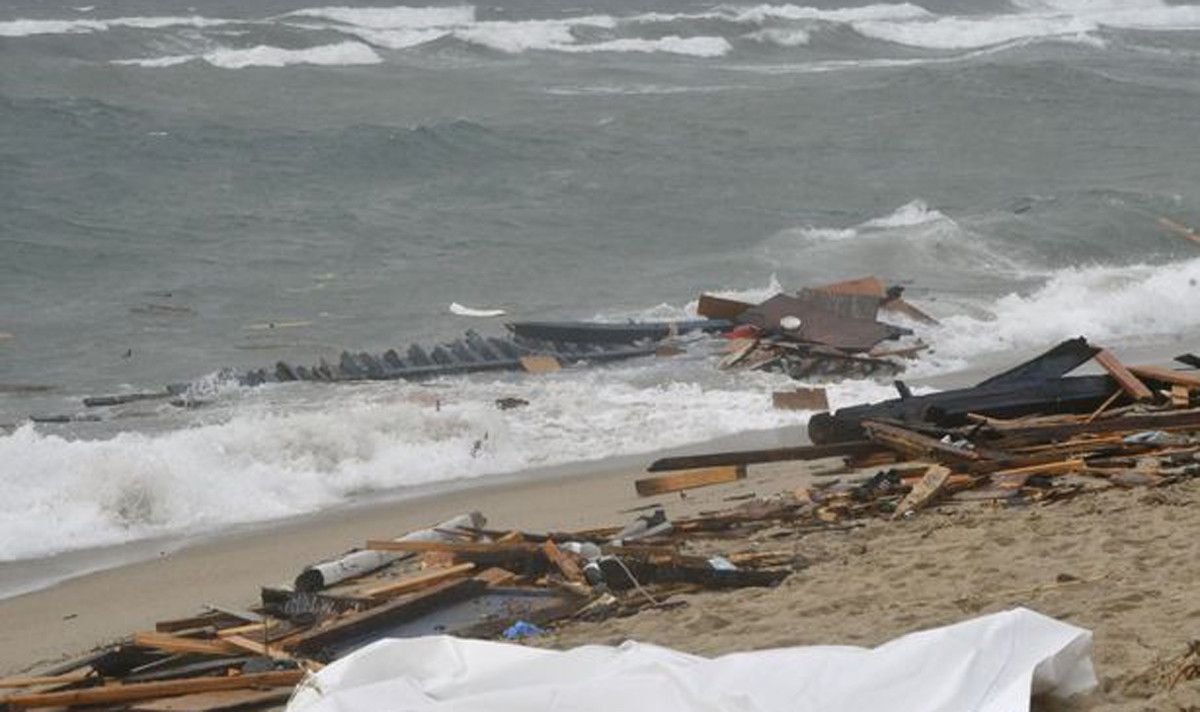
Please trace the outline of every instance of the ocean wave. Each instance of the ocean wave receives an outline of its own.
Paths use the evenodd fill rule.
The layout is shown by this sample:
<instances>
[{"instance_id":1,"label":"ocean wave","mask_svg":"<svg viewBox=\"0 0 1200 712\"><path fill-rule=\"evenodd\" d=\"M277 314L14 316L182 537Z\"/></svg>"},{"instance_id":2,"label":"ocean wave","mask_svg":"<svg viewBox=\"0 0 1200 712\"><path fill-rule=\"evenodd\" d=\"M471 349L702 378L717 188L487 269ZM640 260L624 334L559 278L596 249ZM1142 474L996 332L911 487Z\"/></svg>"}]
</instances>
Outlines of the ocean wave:
<instances>
[{"instance_id":1,"label":"ocean wave","mask_svg":"<svg viewBox=\"0 0 1200 712\"><path fill-rule=\"evenodd\" d=\"M283 16L287 18L314 18L325 19L366 28L379 29L420 29L470 24L476 21L476 7L463 5L462 6L428 7L397 6L391 7L352 7L338 6L302 9Z\"/></svg>"},{"instance_id":2,"label":"ocean wave","mask_svg":"<svg viewBox=\"0 0 1200 712\"><path fill-rule=\"evenodd\" d=\"M1100 266L1056 270L1040 287L1027 293L1011 293L986 306L986 316L959 315L943 318L941 327L932 335L940 355L965 358L1012 349L1040 348L1066 338L1083 335L1097 343L1171 340L1183 334L1194 334L1200 326L1200 262L1200 258L1166 265Z\"/></svg>"},{"instance_id":3,"label":"ocean wave","mask_svg":"<svg viewBox=\"0 0 1200 712\"><path fill-rule=\"evenodd\" d=\"M0 37L9 37L14 38L44 35L83 34L107 31L115 28L156 29L175 27L207 28L234 23L241 21L194 16L186 17L169 17L128 17L99 20L95 19L47 20L21 19L5 21L0 21Z\"/></svg>"},{"instance_id":4,"label":"ocean wave","mask_svg":"<svg viewBox=\"0 0 1200 712\"><path fill-rule=\"evenodd\" d=\"M301 49L288 49L264 45L241 49L223 48L196 55L176 55L153 58L115 60L115 64L129 65L150 68L170 67L193 61L203 61L213 66L228 69L240 69L250 67L281 67L297 65L342 66L368 65L382 63L382 59L370 46L356 42L343 42L333 44Z\"/></svg>"},{"instance_id":5,"label":"ocean wave","mask_svg":"<svg viewBox=\"0 0 1200 712\"><path fill-rule=\"evenodd\" d=\"M275 411L263 406L242 405L228 421L162 433L125 433L106 440L68 440L25 426L0 439L0 483L7 494L0 504L0 560L12 560L163 535L208 531L230 524L274 519L328 507L368 492L515 471L525 468L649 451L733 433L803 423L806 414L774 410L767 395L784 377L744 373L725 381L705 364L696 371L703 380L655 384L658 369L679 366L651 364L584 373L570 372L514 383L502 380L456 380L432 389L405 383L340 393L332 402L325 392L306 407ZM887 392L883 385L852 381L832 388L834 402L845 404ZM498 411L491 400L506 393L517 393L531 405L511 411Z\"/></svg>"}]
</instances>

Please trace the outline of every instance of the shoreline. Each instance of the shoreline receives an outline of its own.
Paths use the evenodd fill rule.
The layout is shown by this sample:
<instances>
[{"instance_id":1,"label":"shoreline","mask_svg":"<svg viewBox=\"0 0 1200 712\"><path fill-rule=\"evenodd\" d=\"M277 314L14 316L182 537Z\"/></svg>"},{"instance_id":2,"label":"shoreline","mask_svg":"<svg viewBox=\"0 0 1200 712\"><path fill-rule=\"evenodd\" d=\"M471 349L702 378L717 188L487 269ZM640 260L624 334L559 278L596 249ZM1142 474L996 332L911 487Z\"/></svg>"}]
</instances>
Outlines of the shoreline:
<instances>
[{"instance_id":1,"label":"shoreline","mask_svg":"<svg viewBox=\"0 0 1200 712\"><path fill-rule=\"evenodd\" d=\"M192 614L205 604L244 607L255 598L260 586L289 581L307 565L364 544L367 539L396 536L464 512L480 510L494 527L540 531L625 524L637 515L622 510L658 503L666 504L669 516L682 516L716 506L724 496L766 486L775 479L768 474L688 493L686 499L673 495L638 497L632 485L651 460L670 454L779 446L796 443L796 428L745 433L658 452L499 475L483 483L478 479L457 481L461 486L411 497L364 501L284 520L237 527L231 531L175 542L175 548L165 548L163 539L134 544L143 557L61 580L42 588L0 600L0 675L18 674L91 649L135 631L151 628L156 620ZM790 479L811 471L812 463L787 463L785 467L764 468L763 472Z\"/></svg>"}]
</instances>

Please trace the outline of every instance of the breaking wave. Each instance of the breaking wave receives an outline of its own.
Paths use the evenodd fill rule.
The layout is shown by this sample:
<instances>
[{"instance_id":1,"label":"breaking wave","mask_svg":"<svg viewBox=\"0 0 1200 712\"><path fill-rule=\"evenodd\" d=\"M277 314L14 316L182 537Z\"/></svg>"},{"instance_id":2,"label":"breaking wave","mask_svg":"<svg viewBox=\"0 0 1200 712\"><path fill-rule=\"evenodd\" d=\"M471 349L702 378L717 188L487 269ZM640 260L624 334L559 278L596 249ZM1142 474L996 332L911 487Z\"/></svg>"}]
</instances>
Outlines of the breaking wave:
<instances>
[{"instance_id":1,"label":"breaking wave","mask_svg":"<svg viewBox=\"0 0 1200 712\"><path fill-rule=\"evenodd\" d=\"M964 358L1013 349L1034 349L1082 334L1096 343L1170 342L1185 336L1193 336L1200 328L1200 262L1199 258L1165 265L1098 266L1058 270L1041 286L1027 293L1011 293L987 305L985 314L948 316L933 336L940 355Z\"/></svg>"},{"instance_id":2,"label":"breaking wave","mask_svg":"<svg viewBox=\"0 0 1200 712\"><path fill-rule=\"evenodd\" d=\"M288 49L262 45L244 49L220 49L194 55L178 55L154 58L119 60L114 63L152 68L175 66L192 61L203 61L213 66L228 69L238 69L250 67L280 67L296 65L345 66L378 64L384 60L367 45L355 42L343 42L334 44L302 49Z\"/></svg>"},{"instance_id":3,"label":"breaking wave","mask_svg":"<svg viewBox=\"0 0 1200 712\"><path fill-rule=\"evenodd\" d=\"M69 440L25 426L0 439L0 483L7 494L0 503L0 560L20 559L162 535L195 533L234 523L268 520L313 511L375 491L511 472L527 468L650 451L739 432L803 423L806 415L772 409L768 393L783 378L766 374L739 374L726 380L706 360L695 363L695 380L655 383L667 367L677 376L679 360L569 373L516 382L496 379L446 381L433 388L405 384L341 391L331 405L327 390L313 396L305 407L276 408L238 403L227 421L156 434L128 432L106 440ZM837 385L830 395L843 405L887 391L874 383L854 382ZM502 395L517 395L531 403L520 410L499 411L491 401Z\"/></svg>"},{"instance_id":4,"label":"breaking wave","mask_svg":"<svg viewBox=\"0 0 1200 712\"><path fill-rule=\"evenodd\" d=\"M1016 44L1036 42L1070 42L1105 47L1105 31L1127 29L1162 31L1200 29L1200 5L1168 5L1157 0L1136 0L1126 3L1073 0L1017 0L1014 12L998 14L938 14L914 3L880 3L834 9L792 4L722 5L700 12L649 12L627 15L595 14L565 18L481 19L475 6L312 7L264 18L240 20L193 16L45 19L19 19L0 22L0 37L22 37L50 34L88 34L123 28L168 31L178 27L194 31L231 24L340 34L381 49L408 50L449 38L502 53L559 52L661 53L708 58L729 55L740 45L769 45L785 49L813 45L819 36L838 43L852 33L866 41L939 51L1001 49ZM820 64L821 71L862 66L905 66L914 60L883 57ZM181 63L179 56L131 60L124 63L152 67ZM331 60L302 61L269 58L252 66L339 63ZM366 52L358 48L347 63L366 63ZM258 48L219 51L281 55Z\"/></svg>"}]
</instances>

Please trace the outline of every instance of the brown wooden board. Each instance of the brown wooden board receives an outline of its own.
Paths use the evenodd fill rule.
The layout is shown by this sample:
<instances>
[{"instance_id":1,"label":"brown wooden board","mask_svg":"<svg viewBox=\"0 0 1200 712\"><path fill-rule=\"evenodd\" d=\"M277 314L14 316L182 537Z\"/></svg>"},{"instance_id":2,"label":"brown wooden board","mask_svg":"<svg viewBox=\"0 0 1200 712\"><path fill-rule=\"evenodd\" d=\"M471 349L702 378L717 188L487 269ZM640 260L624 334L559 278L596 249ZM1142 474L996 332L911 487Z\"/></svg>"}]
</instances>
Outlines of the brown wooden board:
<instances>
[{"instance_id":1,"label":"brown wooden board","mask_svg":"<svg viewBox=\"0 0 1200 712\"><path fill-rule=\"evenodd\" d=\"M1123 391L1136 401L1146 402L1154 400L1154 393L1121 363L1117 357L1102 347L1093 358L1117 383Z\"/></svg>"},{"instance_id":2,"label":"brown wooden board","mask_svg":"<svg viewBox=\"0 0 1200 712\"><path fill-rule=\"evenodd\" d=\"M866 420L863 424L872 440L912 457L931 457L948 460L952 462L969 462L981 460L979 452L953 446L931 437L900 427Z\"/></svg>"},{"instance_id":3,"label":"brown wooden board","mask_svg":"<svg viewBox=\"0 0 1200 712\"><path fill-rule=\"evenodd\" d=\"M932 465L900 503L897 507L892 518L896 519L904 517L910 512L919 511L934 501L942 492L950 480L950 469L939 465Z\"/></svg>"},{"instance_id":4,"label":"brown wooden board","mask_svg":"<svg viewBox=\"0 0 1200 712\"><path fill-rule=\"evenodd\" d=\"M466 575L475 568L475 564L468 562L442 568L429 569L396 580L384 582L367 588L362 591L362 595L375 598L390 597L418 590L446 580Z\"/></svg>"},{"instance_id":5,"label":"brown wooden board","mask_svg":"<svg viewBox=\"0 0 1200 712\"><path fill-rule=\"evenodd\" d=\"M640 479L635 482L635 489L640 496L649 496L737 481L746 477L746 469L744 465L731 465L679 472L680 473Z\"/></svg>"},{"instance_id":6,"label":"brown wooden board","mask_svg":"<svg viewBox=\"0 0 1200 712\"><path fill-rule=\"evenodd\" d=\"M586 579L581 568L573 556L559 549L552 540L548 540L543 543L542 547L547 559L557 567L567 581L573 583L586 583Z\"/></svg>"},{"instance_id":7,"label":"brown wooden board","mask_svg":"<svg viewBox=\"0 0 1200 712\"><path fill-rule=\"evenodd\" d=\"M1130 366L1128 370L1137 376L1143 379L1174 385L1180 385L1192 388L1200 388L1200 371L1189 371L1185 372L1172 370L1155 366Z\"/></svg>"},{"instance_id":8,"label":"brown wooden board","mask_svg":"<svg viewBox=\"0 0 1200 712\"><path fill-rule=\"evenodd\" d=\"M836 457L859 457L886 452L886 448L870 441L854 441L829 445L812 445L745 451L735 451L697 455L662 458L653 462L648 468L648 472L657 472L734 465L762 464L775 462L815 460Z\"/></svg>"},{"instance_id":9,"label":"brown wooden board","mask_svg":"<svg viewBox=\"0 0 1200 712\"><path fill-rule=\"evenodd\" d=\"M867 276L825 285L816 289L833 294L853 294L871 296L882 298L886 297L886 286L877 276Z\"/></svg>"},{"instance_id":10,"label":"brown wooden board","mask_svg":"<svg viewBox=\"0 0 1200 712\"><path fill-rule=\"evenodd\" d=\"M133 644L138 646L158 649L173 653L194 653L216 655L231 655L238 654L238 649L221 640L209 640L183 637L154 632L135 632L132 637Z\"/></svg>"},{"instance_id":11,"label":"brown wooden board","mask_svg":"<svg viewBox=\"0 0 1200 712\"><path fill-rule=\"evenodd\" d=\"M697 308L698 315L710 319L736 320L743 312L753 306L752 304L705 294L701 294Z\"/></svg>"},{"instance_id":12,"label":"brown wooden board","mask_svg":"<svg viewBox=\"0 0 1200 712\"><path fill-rule=\"evenodd\" d=\"M231 676L191 678L187 679L124 685L120 684L57 692L13 696L4 700L10 708L19 709L119 703L222 690L295 685L306 675L302 670L287 670Z\"/></svg>"}]
</instances>

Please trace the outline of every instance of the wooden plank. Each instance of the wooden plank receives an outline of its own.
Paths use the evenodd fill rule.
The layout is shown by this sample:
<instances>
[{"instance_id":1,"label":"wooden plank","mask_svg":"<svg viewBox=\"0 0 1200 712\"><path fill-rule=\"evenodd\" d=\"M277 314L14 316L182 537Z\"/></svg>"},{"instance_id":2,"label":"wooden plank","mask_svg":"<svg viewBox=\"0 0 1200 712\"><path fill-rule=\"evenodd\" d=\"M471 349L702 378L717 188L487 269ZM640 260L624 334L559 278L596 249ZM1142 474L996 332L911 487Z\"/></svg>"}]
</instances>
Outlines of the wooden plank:
<instances>
[{"instance_id":1,"label":"wooden plank","mask_svg":"<svg viewBox=\"0 0 1200 712\"><path fill-rule=\"evenodd\" d=\"M216 611L186 618L160 621L155 624L155 631L161 633L169 633L213 626L218 626L223 623L232 622L239 619L226 613Z\"/></svg>"},{"instance_id":2,"label":"wooden plank","mask_svg":"<svg viewBox=\"0 0 1200 712\"><path fill-rule=\"evenodd\" d=\"M81 673L83 672L66 675L14 678L8 678L0 679L0 689L5 689L31 687L47 685L54 685L67 684L80 681L86 677L86 673Z\"/></svg>"},{"instance_id":3,"label":"wooden plank","mask_svg":"<svg viewBox=\"0 0 1200 712\"><path fill-rule=\"evenodd\" d=\"M1104 412L1121 396L1124 391L1118 388L1118 389L1088 416L1084 421L1086 424L1092 422Z\"/></svg>"},{"instance_id":4,"label":"wooden plank","mask_svg":"<svg viewBox=\"0 0 1200 712\"><path fill-rule=\"evenodd\" d=\"M1157 221L1159 225L1176 234L1200 244L1200 235L1193 229L1179 222L1161 216Z\"/></svg>"},{"instance_id":5,"label":"wooden plank","mask_svg":"<svg viewBox=\"0 0 1200 712\"><path fill-rule=\"evenodd\" d=\"M363 595L374 598L388 597L415 591L452 578L463 576L475 569L476 565L470 562L467 562L447 567L427 570L401 579L369 587L362 591Z\"/></svg>"},{"instance_id":6,"label":"wooden plank","mask_svg":"<svg viewBox=\"0 0 1200 712\"><path fill-rule=\"evenodd\" d=\"M826 389L822 388L797 388L793 391L776 392L772 394L772 404L775 409L788 410L829 411Z\"/></svg>"},{"instance_id":7,"label":"wooden plank","mask_svg":"<svg viewBox=\"0 0 1200 712\"><path fill-rule=\"evenodd\" d=\"M132 637L132 643L137 646L154 648L173 653L194 653L216 655L234 655L239 653L238 649L222 640L209 640L188 638L155 632L135 632Z\"/></svg>"},{"instance_id":8,"label":"wooden plank","mask_svg":"<svg viewBox=\"0 0 1200 712\"><path fill-rule=\"evenodd\" d=\"M882 299L887 296L886 286L878 277L872 276L857 278L817 287L815 290L832 294L840 294L874 296Z\"/></svg>"},{"instance_id":9,"label":"wooden plank","mask_svg":"<svg viewBox=\"0 0 1200 712\"><path fill-rule=\"evenodd\" d=\"M735 320L745 311L754 305L751 304L701 293L697 308L698 315L706 318L713 319Z\"/></svg>"},{"instance_id":10,"label":"wooden plank","mask_svg":"<svg viewBox=\"0 0 1200 712\"><path fill-rule=\"evenodd\" d=\"M498 586L511 584L521 577L516 574L501 567L491 567L478 574L474 578L493 586Z\"/></svg>"},{"instance_id":11,"label":"wooden plank","mask_svg":"<svg viewBox=\"0 0 1200 712\"><path fill-rule=\"evenodd\" d=\"M1082 434L1096 434L1158 429L1163 430L1179 430L1200 429L1200 410L1193 409L1182 411L1170 411L1159 414L1126 415L1108 420L1099 420L1089 423L1069 423L1058 425L1037 425L1006 428L996 442L1007 448L1065 439Z\"/></svg>"},{"instance_id":12,"label":"wooden plank","mask_svg":"<svg viewBox=\"0 0 1200 712\"><path fill-rule=\"evenodd\" d=\"M290 655L284 652L277 647L261 642L255 641L240 635L236 635L225 638L226 642L236 647L263 657L267 657L272 659L289 661L294 659Z\"/></svg>"},{"instance_id":13,"label":"wooden plank","mask_svg":"<svg viewBox=\"0 0 1200 712\"><path fill-rule=\"evenodd\" d=\"M932 503L941 493L946 486L950 478L950 470L944 466L933 465L905 497L897 507L891 519L898 519L904 517L910 512L916 512Z\"/></svg>"},{"instance_id":14,"label":"wooden plank","mask_svg":"<svg viewBox=\"0 0 1200 712\"><path fill-rule=\"evenodd\" d=\"M447 552L455 554L494 554L517 553L537 553L541 551L539 544L530 542L480 542L401 540L369 540L364 547L369 550L380 551L411 552Z\"/></svg>"},{"instance_id":15,"label":"wooden plank","mask_svg":"<svg viewBox=\"0 0 1200 712\"><path fill-rule=\"evenodd\" d=\"M107 685L76 690L15 696L5 699L9 708L20 709L120 703L197 693L238 689L288 686L298 684L305 674L302 670L287 670L229 676L192 678L187 679L124 685Z\"/></svg>"},{"instance_id":16,"label":"wooden plank","mask_svg":"<svg viewBox=\"0 0 1200 712\"><path fill-rule=\"evenodd\" d=\"M137 712L204 712L262 705L269 703L286 701L294 691L294 686L287 686L268 689L228 690L198 693L140 702L129 707Z\"/></svg>"},{"instance_id":17,"label":"wooden plank","mask_svg":"<svg viewBox=\"0 0 1200 712\"><path fill-rule=\"evenodd\" d=\"M1186 408L1190 406L1191 391L1189 387L1183 385L1175 384L1171 386L1171 405L1175 408Z\"/></svg>"},{"instance_id":18,"label":"wooden plank","mask_svg":"<svg viewBox=\"0 0 1200 712\"><path fill-rule=\"evenodd\" d=\"M699 455L662 458L653 462L648 468L648 472L657 472L734 465L745 465L789 461L805 461L836 457L859 457L887 451L883 446L867 441L854 441L827 445L812 445L758 450L725 452Z\"/></svg>"},{"instance_id":19,"label":"wooden plank","mask_svg":"<svg viewBox=\"0 0 1200 712\"><path fill-rule=\"evenodd\" d=\"M1200 371L1181 372L1155 366L1129 366L1128 370L1142 379L1161 382L1173 385L1180 385L1192 388L1200 388Z\"/></svg>"},{"instance_id":20,"label":"wooden plank","mask_svg":"<svg viewBox=\"0 0 1200 712\"><path fill-rule=\"evenodd\" d=\"M348 614L325 626L291 638L285 644L286 648L307 652L319 650L323 647L342 639L350 638L418 618L441 606L449 605L476 595L488 587L484 581L470 578L446 581L421 591L405 595L376 607L364 611Z\"/></svg>"},{"instance_id":21,"label":"wooden plank","mask_svg":"<svg viewBox=\"0 0 1200 712\"><path fill-rule=\"evenodd\" d=\"M556 357L547 355L526 355L520 357L519 361L526 372L533 373L548 373L562 370L562 366Z\"/></svg>"},{"instance_id":22,"label":"wooden plank","mask_svg":"<svg viewBox=\"0 0 1200 712\"><path fill-rule=\"evenodd\" d=\"M953 446L931 437L899 427L873 421L864 421L863 426L867 431L872 440L912 457L922 458L926 457L943 458L956 462L973 462L981 459L981 455L975 451Z\"/></svg>"},{"instance_id":23,"label":"wooden plank","mask_svg":"<svg viewBox=\"0 0 1200 712\"><path fill-rule=\"evenodd\" d=\"M671 492L708 486L736 481L746 477L746 465L732 465L687 471L673 474L635 480L635 489L640 496L651 496Z\"/></svg>"},{"instance_id":24,"label":"wooden plank","mask_svg":"<svg viewBox=\"0 0 1200 712\"><path fill-rule=\"evenodd\" d=\"M573 556L560 550L552 540L548 540L543 543L542 547L547 559L559 569L568 582L579 584L586 584L586 579L581 568Z\"/></svg>"},{"instance_id":25,"label":"wooden plank","mask_svg":"<svg viewBox=\"0 0 1200 712\"><path fill-rule=\"evenodd\" d=\"M885 300L880 305L880 309L897 313L902 314L915 321L927 325L939 325L940 321L900 297L892 300Z\"/></svg>"},{"instance_id":26,"label":"wooden plank","mask_svg":"<svg viewBox=\"0 0 1200 712\"><path fill-rule=\"evenodd\" d=\"M1117 383L1126 394L1136 401L1143 402L1153 401L1154 397L1153 392L1122 364L1118 358L1107 350L1102 348L1096 354L1093 358Z\"/></svg>"}]
</instances>

